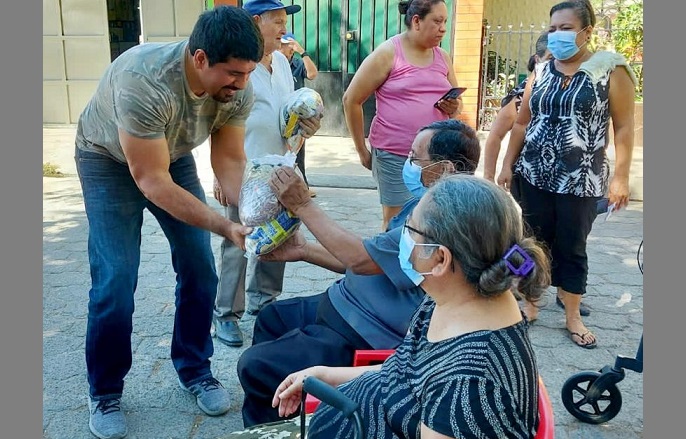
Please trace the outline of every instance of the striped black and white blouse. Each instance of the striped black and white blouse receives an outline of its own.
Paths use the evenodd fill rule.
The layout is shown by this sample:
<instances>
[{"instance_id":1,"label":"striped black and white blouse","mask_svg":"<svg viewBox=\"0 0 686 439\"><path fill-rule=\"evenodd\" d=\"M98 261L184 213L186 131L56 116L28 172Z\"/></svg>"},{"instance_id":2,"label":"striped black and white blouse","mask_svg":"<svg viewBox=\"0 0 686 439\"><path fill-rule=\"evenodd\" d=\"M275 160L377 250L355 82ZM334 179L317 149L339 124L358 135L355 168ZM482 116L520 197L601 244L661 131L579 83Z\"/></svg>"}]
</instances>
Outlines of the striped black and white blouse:
<instances>
[{"instance_id":1,"label":"striped black and white blouse","mask_svg":"<svg viewBox=\"0 0 686 439\"><path fill-rule=\"evenodd\" d=\"M367 427L366 438L419 438L421 423L442 434L457 438L534 438L538 422L537 402L537 368L525 321L496 331L483 330L436 342L429 342L426 335L435 303L428 295L415 315L407 335L393 356L389 357L379 371L368 372L338 388L360 404L363 418ZM310 421L308 438L353 438L353 425L334 408L322 403Z\"/></svg>"}]
</instances>

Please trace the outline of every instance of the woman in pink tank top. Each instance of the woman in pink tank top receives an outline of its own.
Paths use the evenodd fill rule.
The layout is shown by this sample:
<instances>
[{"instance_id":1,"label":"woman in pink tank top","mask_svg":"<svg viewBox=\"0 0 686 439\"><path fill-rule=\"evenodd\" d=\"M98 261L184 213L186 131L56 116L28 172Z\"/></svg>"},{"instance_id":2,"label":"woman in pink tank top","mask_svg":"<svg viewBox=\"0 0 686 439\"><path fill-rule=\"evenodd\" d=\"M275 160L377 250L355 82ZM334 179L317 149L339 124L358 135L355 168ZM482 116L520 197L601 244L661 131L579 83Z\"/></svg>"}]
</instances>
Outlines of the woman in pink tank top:
<instances>
[{"instance_id":1,"label":"woman in pink tank top","mask_svg":"<svg viewBox=\"0 0 686 439\"><path fill-rule=\"evenodd\" d=\"M403 168L418 130L434 121L447 119L458 116L463 105L459 98L442 100L436 109L433 105L452 87L457 87L457 80L448 54L439 45L447 30L448 11L444 0L411 0L399 2L399 13L404 16L405 31L388 39L364 59L343 96L343 100L346 122L363 166L371 170L377 183L383 212L383 231L391 218L413 197L403 183ZM362 105L373 93L376 99L376 113L371 124L369 136L370 149L366 145L364 133L364 121Z\"/></svg>"}]
</instances>

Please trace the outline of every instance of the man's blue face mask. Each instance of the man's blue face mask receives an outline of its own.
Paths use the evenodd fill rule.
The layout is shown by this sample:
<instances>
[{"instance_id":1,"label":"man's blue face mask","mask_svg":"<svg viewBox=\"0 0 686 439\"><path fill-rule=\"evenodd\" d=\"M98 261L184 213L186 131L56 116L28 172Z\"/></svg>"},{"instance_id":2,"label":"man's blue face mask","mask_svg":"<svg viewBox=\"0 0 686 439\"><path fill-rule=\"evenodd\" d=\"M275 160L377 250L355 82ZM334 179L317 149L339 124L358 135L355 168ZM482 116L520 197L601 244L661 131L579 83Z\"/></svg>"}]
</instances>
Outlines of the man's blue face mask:
<instances>
[{"instance_id":1,"label":"man's blue face mask","mask_svg":"<svg viewBox=\"0 0 686 439\"><path fill-rule=\"evenodd\" d=\"M422 167L412 162L409 157L404 164L402 173L404 184L413 196L420 199L428 189L423 184L421 180L422 174Z\"/></svg>"},{"instance_id":2,"label":"man's blue face mask","mask_svg":"<svg viewBox=\"0 0 686 439\"><path fill-rule=\"evenodd\" d=\"M444 165L448 163L446 160L436 161L422 167L413 162L414 158L408 158L405 162L403 168L403 181L408 190L417 198L421 198L428 189L422 182L422 170L439 165ZM445 172L445 168L438 168L435 173L440 173Z\"/></svg>"}]
</instances>

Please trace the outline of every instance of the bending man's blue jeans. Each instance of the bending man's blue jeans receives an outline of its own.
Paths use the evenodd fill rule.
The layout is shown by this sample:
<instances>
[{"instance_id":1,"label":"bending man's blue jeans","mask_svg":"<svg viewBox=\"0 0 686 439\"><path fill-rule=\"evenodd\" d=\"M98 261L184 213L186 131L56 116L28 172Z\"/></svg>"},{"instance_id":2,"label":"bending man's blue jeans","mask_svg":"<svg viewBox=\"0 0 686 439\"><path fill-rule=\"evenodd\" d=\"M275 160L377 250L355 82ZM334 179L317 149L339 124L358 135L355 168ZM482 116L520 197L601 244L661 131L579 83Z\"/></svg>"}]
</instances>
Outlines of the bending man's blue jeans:
<instances>
[{"instance_id":1,"label":"bending man's blue jeans","mask_svg":"<svg viewBox=\"0 0 686 439\"><path fill-rule=\"evenodd\" d=\"M146 199L135 183L127 166L100 154L77 150L75 156L89 226L88 249L92 285L89 294L87 332L86 337L86 359L91 397L96 400L122 396L124 379L130 369L132 361L131 335L134 300L140 262L141 229L143 221L143 211L146 207L157 219L170 245L172 263L176 276L175 304L176 308L171 346L171 358L182 383L189 385L211 376L210 364L213 348L210 330L217 287L217 277L209 232L179 221ZM206 203L204 191L198 178L195 161L190 153L170 164L169 170L174 182Z\"/></svg>"}]
</instances>

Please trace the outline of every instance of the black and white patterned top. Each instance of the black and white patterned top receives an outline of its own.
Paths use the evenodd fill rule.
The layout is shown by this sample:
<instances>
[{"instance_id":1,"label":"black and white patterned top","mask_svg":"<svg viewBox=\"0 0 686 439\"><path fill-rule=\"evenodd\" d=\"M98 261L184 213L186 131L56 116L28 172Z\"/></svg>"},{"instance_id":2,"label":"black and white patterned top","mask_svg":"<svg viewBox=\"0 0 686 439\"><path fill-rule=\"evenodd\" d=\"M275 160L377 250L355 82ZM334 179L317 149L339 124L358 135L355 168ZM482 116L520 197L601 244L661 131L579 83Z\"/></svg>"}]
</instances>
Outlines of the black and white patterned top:
<instances>
[{"instance_id":1,"label":"black and white patterned top","mask_svg":"<svg viewBox=\"0 0 686 439\"><path fill-rule=\"evenodd\" d=\"M457 438L534 438L538 422L538 389L536 361L527 333L527 326L524 321L496 331L482 330L436 342L429 342L426 335L435 304L428 295L415 315L407 335L395 354L388 358L379 371L368 372L339 387L347 396L360 403L361 414L367 427L365 438L419 438L421 423L442 434ZM308 438L353 438L353 425L337 410L322 403L312 417L308 430Z\"/></svg>"},{"instance_id":2,"label":"black and white patterned top","mask_svg":"<svg viewBox=\"0 0 686 439\"><path fill-rule=\"evenodd\" d=\"M605 70L598 72L597 63L592 62L596 52L573 76L566 76L557 70L552 60L538 65L530 99L531 120L526 129L524 145L519 158L515 165L515 171L536 187L546 191L583 197L601 197L607 192L609 176L609 162L606 153L610 118L609 103L610 74L616 65L607 64ZM589 62L596 67L596 74L592 75L583 66Z\"/></svg>"}]
</instances>

